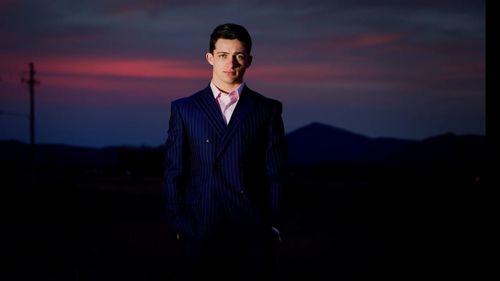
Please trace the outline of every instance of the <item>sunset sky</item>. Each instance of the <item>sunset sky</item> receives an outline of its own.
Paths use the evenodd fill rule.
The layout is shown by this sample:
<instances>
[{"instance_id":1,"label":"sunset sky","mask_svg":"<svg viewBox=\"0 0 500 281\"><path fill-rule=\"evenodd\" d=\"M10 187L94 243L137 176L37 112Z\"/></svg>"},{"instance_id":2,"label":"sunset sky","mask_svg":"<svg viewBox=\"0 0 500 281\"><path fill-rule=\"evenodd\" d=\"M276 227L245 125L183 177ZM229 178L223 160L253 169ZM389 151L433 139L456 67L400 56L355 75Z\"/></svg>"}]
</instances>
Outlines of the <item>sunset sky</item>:
<instances>
[{"instance_id":1,"label":"sunset sky","mask_svg":"<svg viewBox=\"0 0 500 281\"><path fill-rule=\"evenodd\" d=\"M164 143L168 126L170 102L207 86L211 75L211 68L205 60L210 33L217 24L231 22L245 25L254 38L253 63L246 75L247 85L254 90L283 102L285 126L287 133L312 122L321 122L371 137L391 137L409 139L422 139L444 133L485 135L485 3L479 0L424 0L290 1L268 0L225 1L177 0L43 1L1 0L0 5L0 139L29 140L29 94L27 85L20 82L21 76L27 77L28 63L34 62L40 84L36 88L36 138L38 143L57 143L97 147L113 145L141 145L156 146Z\"/></svg>"}]
</instances>

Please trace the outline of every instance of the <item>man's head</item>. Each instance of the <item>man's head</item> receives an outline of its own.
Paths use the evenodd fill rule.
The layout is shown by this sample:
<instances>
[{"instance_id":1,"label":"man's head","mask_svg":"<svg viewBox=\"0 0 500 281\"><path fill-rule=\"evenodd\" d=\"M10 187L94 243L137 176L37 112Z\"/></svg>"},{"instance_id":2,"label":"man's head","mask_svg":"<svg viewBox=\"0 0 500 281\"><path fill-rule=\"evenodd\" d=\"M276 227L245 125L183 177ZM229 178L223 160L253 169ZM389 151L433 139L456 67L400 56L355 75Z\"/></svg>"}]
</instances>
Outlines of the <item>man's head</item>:
<instances>
[{"instance_id":1,"label":"man's head","mask_svg":"<svg viewBox=\"0 0 500 281\"><path fill-rule=\"evenodd\" d=\"M252 43L250 35L244 27L236 24L223 24L215 28L210 37L210 48L206 56L207 61L213 66L213 75L212 80L217 86L223 90L228 91L232 90L243 82L243 77L246 70L251 64L252 58L250 54Z\"/></svg>"}]
</instances>

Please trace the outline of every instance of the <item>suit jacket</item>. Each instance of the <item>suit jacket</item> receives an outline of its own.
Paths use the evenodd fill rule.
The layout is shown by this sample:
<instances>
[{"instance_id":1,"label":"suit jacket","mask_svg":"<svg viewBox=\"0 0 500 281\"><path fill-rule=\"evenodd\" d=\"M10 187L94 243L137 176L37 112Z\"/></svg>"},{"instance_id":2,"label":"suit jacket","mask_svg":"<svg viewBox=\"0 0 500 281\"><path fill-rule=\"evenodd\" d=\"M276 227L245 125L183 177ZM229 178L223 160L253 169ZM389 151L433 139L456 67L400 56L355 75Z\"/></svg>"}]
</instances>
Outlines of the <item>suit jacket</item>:
<instances>
[{"instance_id":1,"label":"suit jacket","mask_svg":"<svg viewBox=\"0 0 500 281\"><path fill-rule=\"evenodd\" d=\"M266 227L279 226L286 156L286 142L282 117L282 104L278 101L264 97L245 86L228 125L225 124L221 110L209 86L193 95L172 102L166 146L166 157L163 189L170 223L179 233L197 236L208 235L220 226L221 221L230 221L240 224Z\"/></svg>"}]
</instances>

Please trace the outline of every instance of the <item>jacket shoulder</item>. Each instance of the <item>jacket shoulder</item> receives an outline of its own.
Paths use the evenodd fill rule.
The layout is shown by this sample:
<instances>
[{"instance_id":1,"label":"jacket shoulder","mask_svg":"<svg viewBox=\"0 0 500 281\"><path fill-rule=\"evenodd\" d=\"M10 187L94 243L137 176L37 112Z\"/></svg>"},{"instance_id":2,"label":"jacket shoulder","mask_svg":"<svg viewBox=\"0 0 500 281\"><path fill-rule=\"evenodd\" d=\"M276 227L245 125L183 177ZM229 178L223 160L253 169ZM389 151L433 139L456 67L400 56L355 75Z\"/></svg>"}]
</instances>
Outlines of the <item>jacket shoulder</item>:
<instances>
[{"instance_id":1,"label":"jacket shoulder","mask_svg":"<svg viewBox=\"0 0 500 281\"><path fill-rule=\"evenodd\" d=\"M282 102L278 100L271 98L265 96L259 93L248 88L247 89L251 95L252 95L257 99L260 104L265 105L272 107L276 107L281 108L282 106Z\"/></svg>"}]
</instances>

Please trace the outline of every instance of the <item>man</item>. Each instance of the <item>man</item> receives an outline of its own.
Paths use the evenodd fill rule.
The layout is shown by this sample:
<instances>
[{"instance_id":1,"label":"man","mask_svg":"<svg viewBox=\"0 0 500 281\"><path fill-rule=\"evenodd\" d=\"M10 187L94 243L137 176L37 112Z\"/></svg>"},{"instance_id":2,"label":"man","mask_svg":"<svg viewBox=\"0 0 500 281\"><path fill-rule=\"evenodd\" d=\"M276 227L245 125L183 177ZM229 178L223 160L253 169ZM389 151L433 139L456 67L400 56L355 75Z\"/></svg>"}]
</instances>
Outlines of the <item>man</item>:
<instances>
[{"instance_id":1,"label":"man","mask_svg":"<svg viewBox=\"0 0 500 281\"><path fill-rule=\"evenodd\" d=\"M269 279L273 265L275 243L280 240L280 212L286 153L286 143L282 118L282 104L278 101L267 98L248 88L244 82L244 75L252 60L251 52L252 40L247 30L242 26L234 24L223 24L215 28L210 38L210 46L206 59L213 69L211 82L207 87L191 96L172 102L166 150L164 193L170 225L175 231L184 253L182 276L187 280L213 280L261 280Z\"/></svg>"}]
</instances>

